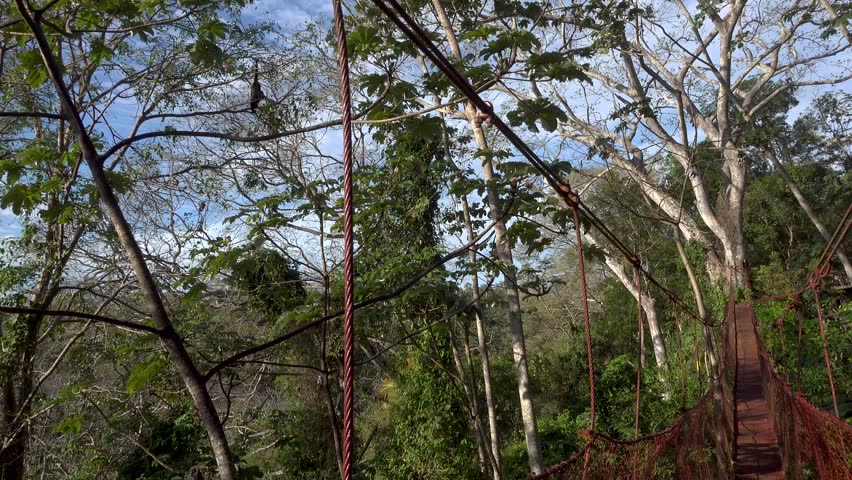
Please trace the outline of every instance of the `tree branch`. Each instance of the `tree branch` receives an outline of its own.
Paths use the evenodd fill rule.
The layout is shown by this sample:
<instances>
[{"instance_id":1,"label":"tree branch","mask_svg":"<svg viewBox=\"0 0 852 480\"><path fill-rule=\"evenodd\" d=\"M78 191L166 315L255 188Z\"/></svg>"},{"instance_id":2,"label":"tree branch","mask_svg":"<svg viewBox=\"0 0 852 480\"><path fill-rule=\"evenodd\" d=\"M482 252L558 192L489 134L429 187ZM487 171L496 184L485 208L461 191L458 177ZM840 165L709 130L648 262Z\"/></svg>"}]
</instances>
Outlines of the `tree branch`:
<instances>
[{"instance_id":1,"label":"tree branch","mask_svg":"<svg viewBox=\"0 0 852 480\"><path fill-rule=\"evenodd\" d=\"M138 323L120 320L100 315L66 310L60 310L38 309L22 307L0 306L0 313L22 314L27 315L60 316L77 318L94 321L135 330L143 331L160 336L164 332L157 328Z\"/></svg>"}]
</instances>

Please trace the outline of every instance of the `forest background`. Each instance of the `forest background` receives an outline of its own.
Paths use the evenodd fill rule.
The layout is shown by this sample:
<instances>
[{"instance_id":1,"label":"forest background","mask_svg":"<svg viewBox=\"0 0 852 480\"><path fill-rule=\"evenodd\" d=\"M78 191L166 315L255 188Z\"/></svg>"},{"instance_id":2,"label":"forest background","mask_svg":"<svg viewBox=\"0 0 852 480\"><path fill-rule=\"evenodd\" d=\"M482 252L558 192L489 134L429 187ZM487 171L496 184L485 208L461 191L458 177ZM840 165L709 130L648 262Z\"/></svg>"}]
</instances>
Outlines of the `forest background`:
<instances>
[{"instance_id":1,"label":"forest background","mask_svg":"<svg viewBox=\"0 0 852 480\"><path fill-rule=\"evenodd\" d=\"M341 463L341 110L330 1L306 3L186 0L15 0L0 8L0 478L335 478ZM640 433L661 430L705 392L717 373L720 328L729 285L748 295L743 263L750 267L753 295L774 295L803 287L834 228L852 201L852 108L849 18L852 4L828 0L620 1L411 0L403 5L486 100L583 199L653 275L696 314L679 317L663 291L634 281L632 265L582 217L599 433L632 439L634 378L641 369ZM359 479L519 478L562 460L581 447L590 416L587 357L573 218L544 180L370 1L344 2L355 104L356 284L356 471ZM852 420L852 311L847 294L852 266L841 247L822 299L841 417ZM796 344L796 328L776 328L784 303L772 301L758 310L762 333L780 372L792 372L799 360L779 346ZM833 410L818 334L805 336L800 377L812 404ZM265 95L256 110L250 104L250 86L256 79ZM816 332L815 310L802 307L805 332ZM636 329L637 300L641 295L645 335Z\"/></svg>"}]
</instances>

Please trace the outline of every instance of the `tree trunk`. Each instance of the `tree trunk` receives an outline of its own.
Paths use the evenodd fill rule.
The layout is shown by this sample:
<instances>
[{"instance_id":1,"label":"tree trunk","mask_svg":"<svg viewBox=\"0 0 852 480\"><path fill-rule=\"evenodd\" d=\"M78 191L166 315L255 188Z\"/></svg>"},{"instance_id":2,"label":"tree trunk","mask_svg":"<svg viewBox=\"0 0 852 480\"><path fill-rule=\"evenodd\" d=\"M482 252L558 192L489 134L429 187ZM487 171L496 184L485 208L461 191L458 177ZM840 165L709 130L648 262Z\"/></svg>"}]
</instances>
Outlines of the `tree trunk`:
<instances>
[{"instance_id":1,"label":"tree trunk","mask_svg":"<svg viewBox=\"0 0 852 480\"><path fill-rule=\"evenodd\" d=\"M653 347L656 365L663 371L668 371L667 352L664 334L660 325L655 299L645 291L641 292L642 304L651 338ZM607 253L605 253L605 262L608 268L637 301L640 293L634 281L620 261ZM584 239L588 244L601 247L600 243L589 233L584 233Z\"/></svg>"},{"instance_id":2,"label":"tree trunk","mask_svg":"<svg viewBox=\"0 0 852 480\"><path fill-rule=\"evenodd\" d=\"M500 480L502 477L502 456L500 448L499 434L497 426L496 404L493 392L491 371L484 326L478 307L474 313L477 332L477 339L481 357L484 387L489 424L491 447L494 462L493 475L494 480Z\"/></svg>"},{"instance_id":3,"label":"tree trunk","mask_svg":"<svg viewBox=\"0 0 852 480\"><path fill-rule=\"evenodd\" d=\"M472 290L475 301L473 303L474 314L477 333L477 342L480 353L480 357L489 427L492 457L492 472L494 480L500 480L502 476L502 457L497 424L496 403L494 397L489 352L484 324L479 308L479 298L481 294L476 269L471 277ZM467 196L462 196L460 201L462 206L462 214L469 243L474 240L475 236L471 219ZM477 262L477 254L475 248L470 248L469 257L471 264L475 266ZM445 130L445 153L450 164L454 165L449 153L448 142Z\"/></svg>"},{"instance_id":4,"label":"tree trunk","mask_svg":"<svg viewBox=\"0 0 852 480\"><path fill-rule=\"evenodd\" d=\"M482 428L477 389L472 377L468 377L466 369L463 362L451 327L449 336L454 365L458 373L458 377L463 387L470 411L470 419L473 430L476 447L479 460L480 471L484 477L487 473L490 462L486 453L485 436Z\"/></svg>"},{"instance_id":5,"label":"tree trunk","mask_svg":"<svg viewBox=\"0 0 852 480\"><path fill-rule=\"evenodd\" d=\"M230 447L222 424L206 386L206 382L189 355L181 338L172 325L158 288L144 259L143 253L134 236L131 227L124 216L116 196L106 176L96 148L65 85L60 66L53 55L49 42L34 17L33 12L24 0L16 0L17 7L27 25L32 30L49 77L57 91L63 116L69 123L91 175L103 207L118 237L128 256L154 324L161 330L160 338L192 398L202 423L207 433L222 480L234 480L238 478Z\"/></svg>"},{"instance_id":6,"label":"tree trunk","mask_svg":"<svg viewBox=\"0 0 852 480\"><path fill-rule=\"evenodd\" d=\"M772 149L766 149L765 152L772 162L776 170L790 190L804 212L817 229L826 242L830 241L832 234L819 219L807 200L781 163ZM838 249L836 254L844 269L848 282L852 283L852 264L842 249Z\"/></svg>"},{"instance_id":7,"label":"tree trunk","mask_svg":"<svg viewBox=\"0 0 852 480\"><path fill-rule=\"evenodd\" d=\"M497 257L505 265L504 282L508 306L508 317L512 344L514 364L530 470L538 474L542 469L542 453L538 435L537 424L532 391L529 378L528 367L519 293L511 248L505 238L506 224L502 218L502 208L499 195L494 185L495 177L491 158L483 158L483 174L486 181L487 200L491 217L495 222L495 236ZM456 58L461 59L461 51L452 26L440 0L432 0L437 16L447 37L449 47ZM477 146L482 151L488 147L482 128L475 118L475 110L472 104L468 102L465 107L466 116L472 127Z\"/></svg>"},{"instance_id":8,"label":"tree trunk","mask_svg":"<svg viewBox=\"0 0 852 480\"><path fill-rule=\"evenodd\" d=\"M725 459L725 442L723 438L726 429L724 424L723 405L723 396L718 357L710 330L707 324L708 317L703 296L698 281L684 248L677 228L673 228L675 241L678 252L685 269L694 294L699 316L701 320L707 358L710 366L711 386L713 390L714 404L713 414L715 427L714 431L715 455L719 472L718 477L723 478L727 463Z\"/></svg>"},{"instance_id":9,"label":"tree trunk","mask_svg":"<svg viewBox=\"0 0 852 480\"><path fill-rule=\"evenodd\" d=\"M495 222L495 240L497 257L504 266L504 285L508 307L508 317L511 336L514 364L530 469L536 474L542 470L542 454L539 441L532 389L530 383L519 293L515 268L511 248L506 238L506 221L501 218L503 213L502 206L495 184L495 176L491 159L483 158L483 174L486 181L486 195L491 217ZM479 150L487 150L487 145L481 125L471 122ZM472 118L474 108L468 104L468 109Z\"/></svg>"}]
</instances>

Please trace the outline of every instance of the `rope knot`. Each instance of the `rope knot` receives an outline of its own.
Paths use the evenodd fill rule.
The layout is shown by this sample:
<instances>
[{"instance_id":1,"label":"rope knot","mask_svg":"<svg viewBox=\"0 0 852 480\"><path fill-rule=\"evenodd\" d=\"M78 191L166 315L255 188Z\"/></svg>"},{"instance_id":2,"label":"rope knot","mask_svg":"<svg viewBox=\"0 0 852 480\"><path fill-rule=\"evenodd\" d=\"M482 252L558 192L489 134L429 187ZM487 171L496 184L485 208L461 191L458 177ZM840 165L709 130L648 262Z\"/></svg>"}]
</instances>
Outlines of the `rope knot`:
<instances>
[{"instance_id":1,"label":"rope knot","mask_svg":"<svg viewBox=\"0 0 852 480\"><path fill-rule=\"evenodd\" d=\"M818 288L822 280L827 276L830 269L830 263L826 263L822 265L815 267L812 273L809 278L808 283L810 287L814 288Z\"/></svg>"},{"instance_id":2,"label":"rope knot","mask_svg":"<svg viewBox=\"0 0 852 480\"><path fill-rule=\"evenodd\" d=\"M641 269L641 262L640 258L638 254L633 254L627 257L628 262L638 269Z\"/></svg>"},{"instance_id":3,"label":"rope knot","mask_svg":"<svg viewBox=\"0 0 852 480\"><path fill-rule=\"evenodd\" d=\"M492 103L488 101L483 101L486 108L485 110L478 108L476 110L474 118L474 122L478 125L481 125L483 122L489 125L493 125L493 107Z\"/></svg>"},{"instance_id":4,"label":"rope knot","mask_svg":"<svg viewBox=\"0 0 852 480\"><path fill-rule=\"evenodd\" d=\"M563 200L569 207L574 208L579 207L580 199L578 194L572 190L570 184L566 181L560 181L556 188L557 192Z\"/></svg>"}]
</instances>

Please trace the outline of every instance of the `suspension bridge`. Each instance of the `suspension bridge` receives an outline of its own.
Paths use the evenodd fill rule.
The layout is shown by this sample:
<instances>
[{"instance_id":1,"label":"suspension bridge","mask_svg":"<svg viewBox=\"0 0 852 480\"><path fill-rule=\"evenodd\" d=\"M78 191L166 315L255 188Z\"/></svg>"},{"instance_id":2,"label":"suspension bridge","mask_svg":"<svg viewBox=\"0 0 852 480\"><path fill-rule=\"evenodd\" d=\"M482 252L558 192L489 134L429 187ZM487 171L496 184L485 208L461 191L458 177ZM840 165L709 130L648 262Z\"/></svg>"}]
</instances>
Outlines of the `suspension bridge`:
<instances>
[{"instance_id":1,"label":"suspension bridge","mask_svg":"<svg viewBox=\"0 0 852 480\"><path fill-rule=\"evenodd\" d=\"M850 228L851 204L804 288L784 294L736 303L734 288L730 289L723 333L720 375L701 398L666 429L631 441L618 440L590 430L586 433L588 441L579 451L564 461L528 479L583 478L621 478L644 479L661 477L684 479L728 478L769 480L789 478L852 479L852 427L840 419L820 297L833 255L843 242ZM795 390L789 380L777 372L770 356L758 333L758 325L753 306L758 303L788 299L784 312L775 322L781 331L787 312L800 308L807 292L811 293L817 315L828 383L832 394L833 414L812 405L802 390L800 377ZM801 315L797 326L800 348L803 333Z\"/></svg>"},{"instance_id":2,"label":"suspension bridge","mask_svg":"<svg viewBox=\"0 0 852 480\"><path fill-rule=\"evenodd\" d=\"M831 267L831 260L844 241L852 223L851 204L819 258L806 286L786 294L756 299L748 298L751 291L746 259L739 259L729 268L727 314L722 325L709 325L647 271L636 254L582 201L578 194L509 127L440 50L397 0L372 0L388 19L455 85L469 103L525 157L573 213L585 326L591 412L589 428L580 433L587 442L569 458L539 473L531 474L527 479L634 479L665 478L692 479L728 478L757 479L810 478L852 480L852 427L840 419L820 295ZM634 267L637 291L641 292L643 278L671 301L677 323L679 310L690 314L696 320L721 331L721 352L715 352L713 376L707 391L666 429L639 437L639 408L641 396L641 369L637 369L634 440L620 440L595 431L596 401L581 225L581 216ZM784 316L777 321L780 329L787 312L800 306L810 291L819 322L820 339L834 408L834 415L810 404L799 380L797 390L778 372L759 334L753 305L768 301L787 300ZM351 152L351 106L346 38L340 0L333 1L344 117L343 126L344 140L345 268L343 460L343 480L352 479L353 445L353 314ZM641 337L643 319L642 296L638 295L637 328ZM746 298L738 303L735 286L745 281ZM799 346L803 335L801 315L798 326Z\"/></svg>"}]
</instances>

